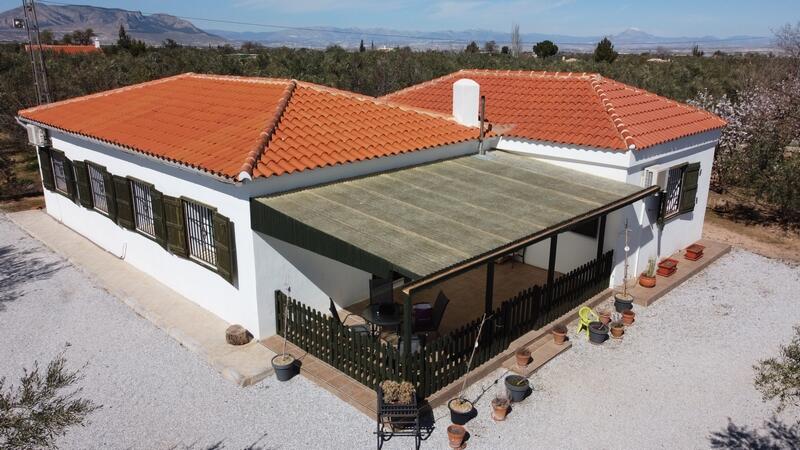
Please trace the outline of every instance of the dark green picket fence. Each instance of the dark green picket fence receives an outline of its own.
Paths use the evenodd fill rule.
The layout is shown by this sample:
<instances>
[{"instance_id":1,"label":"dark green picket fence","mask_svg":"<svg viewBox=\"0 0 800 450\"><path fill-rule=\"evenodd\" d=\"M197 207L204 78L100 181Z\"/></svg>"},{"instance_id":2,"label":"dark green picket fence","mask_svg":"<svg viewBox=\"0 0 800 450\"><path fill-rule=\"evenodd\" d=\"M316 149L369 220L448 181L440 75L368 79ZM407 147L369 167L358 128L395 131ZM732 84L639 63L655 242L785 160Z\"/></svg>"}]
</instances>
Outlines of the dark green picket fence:
<instances>
[{"instance_id":1,"label":"dark green picket fence","mask_svg":"<svg viewBox=\"0 0 800 450\"><path fill-rule=\"evenodd\" d=\"M343 326L328 315L312 309L276 290L277 333L282 336L285 332L289 341L368 387L373 388L380 382L387 379L411 381L422 397L427 397L448 385L467 373L467 363L480 327L481 319L477 319L425 345L421 351L408 357L402 356L397 349L368 336L360 335ZM613 265L613 252L609 251L599 259L591 261L557 279L552 286L533 286L501 304L486 320L472 367L478 367L507 349L511 342L528 332L545 326L606 288ZM288 314L288 330L283 329L284 305ZM453 299L454 307L458 307L458 299Z\"/></svg>"}]
</instances>

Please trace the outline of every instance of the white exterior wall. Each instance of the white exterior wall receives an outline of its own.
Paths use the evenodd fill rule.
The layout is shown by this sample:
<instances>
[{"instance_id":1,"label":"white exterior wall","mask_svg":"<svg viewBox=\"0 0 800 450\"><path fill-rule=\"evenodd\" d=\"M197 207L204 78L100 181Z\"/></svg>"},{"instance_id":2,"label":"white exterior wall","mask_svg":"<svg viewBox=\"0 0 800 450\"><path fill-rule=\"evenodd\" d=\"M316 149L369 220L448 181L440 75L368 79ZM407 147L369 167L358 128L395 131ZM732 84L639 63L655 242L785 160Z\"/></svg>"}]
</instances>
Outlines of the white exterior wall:
<instances>
[{"instance_id":1,"label":"white exterior wall","mask_svg":"<svg viewBox=\"0 0 800 450\"><path fill-rule=\"evenodd\" d=\"M123 228L99 212L85 208L56 192L45 190L46 212L65 225L86 237L96 244L228 322L242 324L259 340L275 333L274 291L291 286L293 295L315 308L327 312L329 296L341 306L369 297L368 282L370 274L251 230L250 198L344 179L477 152L477 145L474 141L431 149L236 184L222 181L211 176L92 140L50 129L53 149L62 151L68 159L75 161L89 161L105 167L111 174L136 178L152 184L165 195L188 198L212 206L231 220L235 235L236 279L233 285L212 271L194 262L171 254L156 242L134 231Z\"/></svg>"},{"instance_id":2,"label":"white exterior wall","mask_svg":"<svg viewBox=\"0 0 800 450\"><path fill-rule=\"evenodd\" d=\"M521 139L501 137L497 144L497 149L531 156L564 167L618 181L640 186L644 169L653 165L673 166L688 162L701 162L701 170L698 182L697 202L694 211L667 220L662 230L655 222L658 215L658 199L653 197L638 202L607 215L604 251L614 248L615 267L610 280L611 286L621 284L623 277L624 249L624 229L626 218L630 229L629 244L631 249L629 279L634 278L645 269L649 258L654 256L659 260L701 239L704 217L708 199L711 169L715 147L720 135L720 131L711 131L662 144L645 150L614 151L531 141ZM594 257L596 253L596 240L568 232L559 235L555 269L560 272L571 270ZM549 248L549 240L530 247L526 250L526 262L541 267L547 267Z\"/></svg>"}]
</instances>

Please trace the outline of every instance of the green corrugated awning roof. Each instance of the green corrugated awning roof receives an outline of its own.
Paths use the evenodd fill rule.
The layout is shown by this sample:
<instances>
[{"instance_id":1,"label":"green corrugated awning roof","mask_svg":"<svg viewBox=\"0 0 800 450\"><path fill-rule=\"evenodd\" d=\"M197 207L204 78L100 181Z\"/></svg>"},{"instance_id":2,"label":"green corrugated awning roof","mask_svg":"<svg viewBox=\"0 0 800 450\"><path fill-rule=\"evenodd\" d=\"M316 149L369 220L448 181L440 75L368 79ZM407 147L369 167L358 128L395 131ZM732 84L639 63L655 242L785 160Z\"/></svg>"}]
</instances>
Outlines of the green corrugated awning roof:
<instances>
[{"instance_id":1,"label":"green corrugated awning roof","mask_svg":"<svg viewBox=\"0 0 800 450\"><path fill-rule=\"evenodd\" d=\"M466 156L277 195L251 199L252 229L380 276L395 271L413 280L420 279L537 235L543 237L558 231L559 226L591 218L649 195L653 190L586 174L527 157L494 151L489 158Z\"/></svg>"}]
</instances>

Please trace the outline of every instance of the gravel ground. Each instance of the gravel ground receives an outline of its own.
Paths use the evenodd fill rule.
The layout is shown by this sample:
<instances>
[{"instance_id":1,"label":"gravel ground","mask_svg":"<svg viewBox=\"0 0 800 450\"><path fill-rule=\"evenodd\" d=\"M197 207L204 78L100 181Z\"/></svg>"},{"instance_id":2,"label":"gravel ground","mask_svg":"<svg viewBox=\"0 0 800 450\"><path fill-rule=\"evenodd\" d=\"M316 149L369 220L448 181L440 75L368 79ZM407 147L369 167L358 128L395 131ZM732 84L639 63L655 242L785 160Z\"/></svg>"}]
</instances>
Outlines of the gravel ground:
<instances>
[{"instance_id":1,"label":"gravel ground","mask_svg":"<svg viewBox=\"0 0 800 450\"><path fill-rule=\"evenodd\" d=\"M479 416L468 424L470 448L709 448L712 433L725 433L730 423L751 432L770 417L775 405L763 403L752 385L754 362L777 353L778 346L791 340L793 324L800 323L800 308L795 300L800 289L800 269L742 251L734 251L648 308L638 308L637 322L621 340L594 347L569 331L575 345L530 378L535 392L515 407L505 422L495 423L489 418L490 402L498 387L492 382L504 376L500 369L468 389L468 397L476 400ZM373 448L373 422L321 388L300 377L279 385L272 377L252 387L239 388L223 378L195 356L95 284L84 273L41 246L0 214L0 362L0 375L14 380L36 360L44 364L65 348L70 367L84 366L83 395L102 405L85 427L72 429L58 443L63 448L246 448ZM439 407L434 413L440 422L422 448L446 448L447 409ZM789 423L800 420L800 412L791 409L777 419ZM383 448L411 448L409 439L396 439Z\"/></svg>"}]
</instances>

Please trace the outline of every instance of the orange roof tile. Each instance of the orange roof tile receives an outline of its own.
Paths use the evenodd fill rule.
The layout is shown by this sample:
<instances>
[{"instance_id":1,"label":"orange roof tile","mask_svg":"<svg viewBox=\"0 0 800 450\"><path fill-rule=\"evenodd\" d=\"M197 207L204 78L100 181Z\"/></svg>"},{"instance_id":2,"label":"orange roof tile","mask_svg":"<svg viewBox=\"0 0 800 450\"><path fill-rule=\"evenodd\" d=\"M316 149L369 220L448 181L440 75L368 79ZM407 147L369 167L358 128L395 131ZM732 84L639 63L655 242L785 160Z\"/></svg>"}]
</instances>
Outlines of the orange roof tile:
<instances>
[{"instance_id":1,"label":"orange roof tile","mask_svg":"<svg viewBox=\"0 0 800 450\"><path fill-rule=\"evenodd\" d=\"M271 176L403 153L475 139L479 133L476 129L459 125L449 118L429 111L422 111L369 97L303 82L288 80L202 75L189 73L19 111L23 119L72 133L88 137L228 178L235 178L243 171L254 178Z\"/></svg>"},{"instance_id":2,"label":"orange roof tile","mask_svg":"<svg viewBox=\"0 0 800 450\"><path fill-rule=\"evenodd\" d=\"M725 126L724 120L710 113L595 74L482 70L464 70L384 96L381 99L447 114L452 114L452 84L460 79L469 78L480 84L481 95L486 96L486 118L494 124L498 134L508 136L566 144L623 150L633 147L640 149Z\"/></svg>"},{"instance_id":3,"label":"orange roof tile","mask_svg":"<svg viewBox=\"0 0 800 450\"><path fill-rule=\"evenodd\" d=\"M56 44L42 44L41 46L44 51L49 51L62 53L69 54L92 53L101 51L102 50L94 45L78 45ZM29 44L25 44L25 51L29 51Z\"/></svg>"}]
</instances>

